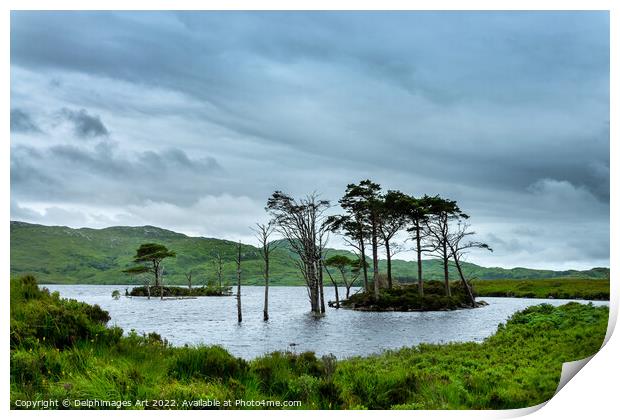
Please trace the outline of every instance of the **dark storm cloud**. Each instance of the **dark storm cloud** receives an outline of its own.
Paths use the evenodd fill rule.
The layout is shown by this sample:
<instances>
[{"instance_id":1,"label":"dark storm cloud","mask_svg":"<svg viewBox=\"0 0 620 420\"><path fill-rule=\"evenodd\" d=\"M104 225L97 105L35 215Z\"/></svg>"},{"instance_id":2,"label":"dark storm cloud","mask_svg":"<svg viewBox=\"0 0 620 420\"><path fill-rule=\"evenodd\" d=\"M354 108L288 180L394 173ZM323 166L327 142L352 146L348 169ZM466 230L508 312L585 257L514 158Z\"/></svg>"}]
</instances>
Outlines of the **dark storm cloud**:
<instances>
[{"instance_id":1,"label":"dark storm cloud","mask_svg":"<svg viewBox=\"0 0 620 420\"><path fill-rule=\"evenodd\" d=\"M73 124L76 136L86 139L103 136L108 136L109 134L108 130L102 122L99 116L91 115L84 109L74 110L63 108L61 111L61 115Z\"/></svg>"},{"instance_id":2,"label":"dark storm cloud","mask_svg":"<svg viewBox=\"0 0 620 420\"><path fill-rule=\"evenodd\" d=\"M21 109L13 108L10 114L10 132L27 133L38 133L42 131L33 120L29 114L25 111Z\"/></svg>"},{"instance_id":3,"label":"dark storm cloud","mask_svg":"<svg viewBox=\"0 0 620 420\"><path fill-rule=\"evenodd\" d=\"M195 202L209 190L209 182L222 171L216 160L210 157L190 159L183 151L176 149L167 149L159 152L153 151L138 152L131 156L120 156L110 144L103 142L92 148L82 148L69 145L58 145L39 150L26 146L13 147L11 157L11 183L17 198L24 200L38 200L79 201L106 205L143 203L148 200L173 202L184 204Z\"/></svg>"},{"instance_id":4,"label":"dark storm cloud","mask_svg":"<svg viewBox=\"0 0 620 420\"><path fill-rule=\"evenodd\" d=\"M277 187L298 194L318 189L335 201L348 182L370 177L389 187L415 193L441 194L458 200L481 227L481 235L495 234L498 264L509 264L517 258L542 265L564 262L563 252L573 260L602 260L609 243L609 14L605 12L344 12L287 13L202 12L11 12L12 101L18 106L45 114L60 108L70 110L78 137L106 138L112 142L75 146L50 128L50 142L43 146L21 137L12 152L12 191L22 203L44 199L60 207L110 201L117 206L158 201L180 207L174 210L164 205L148 208L161 215L161 222L204 220L202 207L195 207L203 198L227 194L232 207L238 197L250 198L260 211L267 194ZM575 234L597 252L580 252ZM528 229L545 234L537 242L524 233ZM534 242L548 244L544 250L529 246ZM220 226L233 226L223 215Z\"/></svg>"}]
</instances>

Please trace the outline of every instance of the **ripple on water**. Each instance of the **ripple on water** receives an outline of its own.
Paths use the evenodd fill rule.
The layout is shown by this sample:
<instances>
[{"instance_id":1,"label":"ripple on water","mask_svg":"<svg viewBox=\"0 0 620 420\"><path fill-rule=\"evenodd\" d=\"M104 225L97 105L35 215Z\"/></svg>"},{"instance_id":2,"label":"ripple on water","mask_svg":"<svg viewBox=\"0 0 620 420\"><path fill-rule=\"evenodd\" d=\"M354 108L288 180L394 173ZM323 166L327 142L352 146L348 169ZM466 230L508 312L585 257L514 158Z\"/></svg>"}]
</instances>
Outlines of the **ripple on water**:
<instances>
[{"instance_id":1,"label":"ripple on water","mask_svg":"<svg viewBox=\"0 0 620 420\"><path fill-rule=\"evenodd\" d=\"M328 308L326 316L317 319L310 315L307 294L303 287L270 287L270 320L264 323L262 309L265 289L255 286L242 287L243 323L238 326L235 297L204 297L188 300L166 300L122 297L115 301L111 296L112 290L124 290L126 286L94 285L47 285L51 291L59 291L61 296L99 305L110 313L112 325L120 326L127 332L134 328L138 333L157 332L175 345L194 344L220 344L236 356L250 359L275 350L314 351L320 355L332 353L339 358L376 353L388 348L396 349L421 343L442 343L460 341L481 341L495 332L499 323L504 322L514 313L529 306L545 303L560 305L570 301L555 299L484 298L490 305L473 310L433 312L367 312ZM334 300L333 289L329 288L325 290L326 300ZM596 305L607 305L609 302L592 302ZM288 345L295 342L294 348Z\"/></svg>"}]
</instances>

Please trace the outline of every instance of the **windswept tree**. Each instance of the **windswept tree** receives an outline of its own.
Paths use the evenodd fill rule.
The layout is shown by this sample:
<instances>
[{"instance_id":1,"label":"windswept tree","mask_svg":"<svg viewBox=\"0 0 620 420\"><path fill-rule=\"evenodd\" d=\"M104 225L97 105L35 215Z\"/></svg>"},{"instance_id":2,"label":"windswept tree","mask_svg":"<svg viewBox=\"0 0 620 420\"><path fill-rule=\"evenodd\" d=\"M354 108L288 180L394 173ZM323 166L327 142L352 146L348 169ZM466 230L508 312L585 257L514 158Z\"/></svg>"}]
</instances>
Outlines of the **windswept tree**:
<instances>
[{"instance_id":1,"label":"windswept tree","mask_svg":"<svg viewBox=\"0 0 620 420\"><path fill-rule=\"evenodd\" d=\"M162 272L161 265L162 261L166 258L172 257L176 257L176 253L170 250L164 245L153 243L146 243L139 246L133 259L133 263L143 264L143 267L147 269L143 272L150 272L154 277L154 287L160 287L160 277ZM137 266L135 269L138 270Z\"/></svg>"},{"instance_id":2,"label":"windswept tree","mask_svg":"<svg viewBox=\"0 0 620 420\"><path fill-rule=\"evenodd\" d=\"M461 211L456 202L452 200L440 198L439 196L429 197L429 210L430 216L425 222L425 228L427 229L429 241L431 245L433 255L440 258L442 261L444 272L444 283L447 296L451 296L449 277L449 260L451 256L448 243L450 231L450 223L462 219L468 219L467 215Z\"/></svg>"},{"instance_id":3,"label":"windswept tree","mask_svg":"<svg viewBox=\"0 0 620 420\"><path fill-rule=\"evenodd\" d=\"M379 233L384 247L386 251L387 269L387 278L388 288L391 289L393 281L392 276L392 257L403 248L394 246L393 248L391 243L395 235L404 228L408 220L407 214L410 203L410 197L399 191L389 190L382 198L379 222Z\"/></svg>"},{"instance_id":4,"label":"windswept tree","mask_svg":"<svg viewBox=\"0 0 620 420\"><path fill-rule=\"evenodd\" d=\"M369 234L372 251L373 283L374 293L375 300L379 298L379 293L380 283L378 261L379 234L382 208L381 189L380 185L369 180L364 180L357 184L348 184L345 194L339 201L340 205L351 218L362 225L367 225Z\"/></svg>"},{"instance_id":5,"label":"windswept tree","mask_svg":"<svg viewBox=\"0 0 620 420\"><path fill-rule=\"evenodd\" d=\"M259 251L264 263L264 268L263 275L265 283L263 317L264 321L269 321L269 312L268 308L269 304L269 274L270 254L277 246L269 240L275 230L275 225L273 221L269 221L268 223L264 224L257 223L253 230L259 243Z\"/></svg>"},{"instance_id":6,"label":"windswept tree","mask_svg":"<svg viewBox=\"0 0 620 420\"><path fill-rule=\"evenodd\" d=\"M272 215L278 233L287 240L292 250L300 257L296 262L306 283L311 309L314 314L320 314L324 312L324 305L322 281L322 266L321 261L328 236L328 227L326 221L325 211L329 208L329 201L320 199L316 192L299 199L295 199L280 191L275 191L267 202L266 210Z\"/></svg>"},{"instance_id":7,"label":"windswept tree","mask_svg":"<svg viewBox=\"0 0 620 420\"><path fill-rule=\"evenodd\" d=\"M476 233L469 230L470 225L464 221L459 221L456 227L450 230L446 241L458 272L460 279L473 307L476 306L475 298L472 292L471 287L465 277L461 264L462 257L471 249L484 249L493 252L492 248L487 244L479 241L475 241L470 239Z\"/></svg>"},{"instance_id":8,"label":"windswept tree","mask_svg":"<svg viewBox=\"0 0 620 420\"><path fill-rule=\"evenodd\" d=\"M340 274L342 280L342 284L345 286L346 292L346 299L350 298L350 290L359 277L360 274L361 260L355 260L343 255L335 255L326 259L324 264L327 270L330 267L335 268ZM336 296L338 301L337 288L336 290ZM337 283L332 279L333 283Z\"/></svg>"}]
</instances>

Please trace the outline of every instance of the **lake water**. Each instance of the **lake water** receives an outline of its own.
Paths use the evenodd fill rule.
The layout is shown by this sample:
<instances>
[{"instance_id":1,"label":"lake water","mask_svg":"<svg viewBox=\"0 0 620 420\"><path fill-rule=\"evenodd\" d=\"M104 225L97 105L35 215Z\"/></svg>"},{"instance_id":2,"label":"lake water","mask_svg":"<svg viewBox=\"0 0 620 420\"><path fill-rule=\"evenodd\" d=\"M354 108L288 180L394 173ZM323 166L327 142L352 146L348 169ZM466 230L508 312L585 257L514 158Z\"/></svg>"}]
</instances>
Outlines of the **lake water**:
<instances>
[{"instance_id":1,"label":"lake water","mask_svg":"<svg viewBox=\"0 0 620 420\"><path fill-rule=\"evenodd\" d=\"M304 287L270 287L270 320L264 323L262 311L264 287L244 286L242 290L243 323L237 324L236 297L202 297L184 300L168 300L122 297L115 301L111 296L112 291L119 290L123 296L127 286L109 285L45 285L50 290L59 292L61 296L99 305L110 313L111 319L109 325L117 325L127 332L134 328L137 332L157 332L175 345L194 344L220 344L236 356L249 359L277 350L314 351L319 355L331 353L341 358L374 353L384 350L416 345L420 343L438 343L472 341L481 341L495 332L499 323L505 322L512 314L529 306L545 303L560 305L571 301L558 299L482 298L490 305L472 310L465 310L434 312L365 312L342 309L326 308L326 317L316 318L310 315L307 293ZM334 288L325 288L326 300L334 300ZM592 302L596 305L608 305L608 302ZM344 296L344 288L339 293Z\"/></svg>"}]
</instances>

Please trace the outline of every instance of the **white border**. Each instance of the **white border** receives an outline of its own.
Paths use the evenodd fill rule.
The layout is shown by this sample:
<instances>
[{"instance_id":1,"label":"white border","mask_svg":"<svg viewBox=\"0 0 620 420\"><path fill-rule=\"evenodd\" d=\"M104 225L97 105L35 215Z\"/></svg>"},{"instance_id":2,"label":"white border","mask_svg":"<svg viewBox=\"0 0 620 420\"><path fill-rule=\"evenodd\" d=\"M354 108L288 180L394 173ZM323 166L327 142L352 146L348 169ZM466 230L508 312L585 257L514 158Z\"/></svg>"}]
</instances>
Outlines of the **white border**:
<instances>
[{"instance_id":1,"label":"white border","mask_svg":"<svg viewBox=\"0 0 620 420\"><path fill-rule=\"evenodd\" d=\"M260 1L202 1L180 0L176 1L154 0L142 3L128 0L91 0L87 2L74 0L46 1L36 0L8 1L1 2L4 9L0 19L1 39L0 47L5 61L2 67L4 94L0 116L0 122L4 135L0 160L0 186L4 204L0 210L0 219L6 222L0 224L1 241L0 263L5 273L2 283L2 331L1 336L3 376L0 404L4 411L9 411L9 301L10 241L9 237L10 199L10 141L9 119L10 99L9 61L10 53L10 10L87 9L98 10L113 9L117 10L160 9L193 10L202 9L221 10L236 9L259 10L310 10L314 9L331 10L357 9L370 10L396 9L405 10L610 10L611 24L611 115L616 116L610 123L611 191L617 191L618 183L617 157L618 147L614 140L618 140L618 131L616 126L618 111L618 55L614 50L614 39L618 38L618 8L613 0L570 1L534 0L509 1L453 0L426 2L413 0L351 1L322 0L289 2L268 0ZM530 418L542 419L561 418L607 418L616 411L617 385L620 371L618 357L620 346L618 338L610 335L617 318L619 293L616 280L611 279L612 295L610 325L607 344L557 395L541 408L506 411L426 411L358 412L344 411L319 413L312 411L295 412L295 417L313 419L317 416L371 418L389 416L395 418L474 418L478 419L515 417L534 411ZM252 411L248 412L211 412L207 413L183 412L182 416L221 418L227 417L282 418L290 416L291 412ZM83 414L76 412L26 412L10 411L9 416L16 418L29 418L35 416L49 416L53 418L75 418ZM611 271L615 273L615 261L619 260L619 246L612 240L618 238L618 218L611 217ZM146 416L163 418L169 416L169 412L146 412L121 411L114 414L120 417ZM618 196L611 194L611 214L619 214ZM90 411L87 417L102 418L111 413Z\"/></svg>"}]
</instances>

